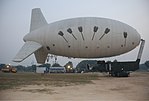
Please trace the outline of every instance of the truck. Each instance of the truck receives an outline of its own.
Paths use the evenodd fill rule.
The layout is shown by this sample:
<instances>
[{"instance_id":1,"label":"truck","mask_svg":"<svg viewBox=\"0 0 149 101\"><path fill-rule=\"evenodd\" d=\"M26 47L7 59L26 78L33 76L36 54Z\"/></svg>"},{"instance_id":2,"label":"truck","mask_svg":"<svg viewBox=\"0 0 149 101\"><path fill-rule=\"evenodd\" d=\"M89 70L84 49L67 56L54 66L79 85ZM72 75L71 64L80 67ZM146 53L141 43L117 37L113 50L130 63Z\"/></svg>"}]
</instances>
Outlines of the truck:
<instances>
[{"instance_id":1,"label":"truck","mask_svg":"<svg viewBox=\"0 0 149 101\"><path fill-rule=\"evenodd\" d=\"M141 42L140 47L136 61L125 61L121 62L115 61L114 62L108 61L109 62L101 61L97 61L97 66L92 68L91 72L92 71L107 72L108 72L110 76L117 77L127 77L131 74L130 73L139 69L139 65L143 50L145 42L145 40L141 39Z\"/></svg>"},{"instance_id":2,"label":"truck","mask_svg":"<svg viewBox=\"0 0 149 101\"><path fill-rule=\"evenodd\" d=\"M2 72L11 73L16 73L17 72L17 68L14 67L8 64L9 65L4 65L4 66L1 70Z\"/></svg>"}]
</instances>

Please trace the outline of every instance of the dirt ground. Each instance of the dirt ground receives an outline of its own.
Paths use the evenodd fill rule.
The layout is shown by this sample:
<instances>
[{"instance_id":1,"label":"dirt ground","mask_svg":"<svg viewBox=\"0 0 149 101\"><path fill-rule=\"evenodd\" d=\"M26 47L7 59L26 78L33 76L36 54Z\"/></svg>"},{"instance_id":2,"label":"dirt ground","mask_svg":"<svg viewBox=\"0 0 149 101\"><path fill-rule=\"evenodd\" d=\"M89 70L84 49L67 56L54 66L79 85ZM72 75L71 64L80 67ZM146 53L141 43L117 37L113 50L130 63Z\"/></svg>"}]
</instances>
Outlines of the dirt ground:
<instances>
[{"instance_id":1,"label":"dirt ground","mask_svg":"<svg viewBox=\"0 0 149 101\"><path fill-rule=\"evenodd\" d=\"M38 101L64 101L149 101L149 72L134 72L136 73L132 73L130 77L119 78L103 76L104 75L99 74L99 79L97 80L93 80L93 83L91 84L76 85L68 86L57 87L41 85L32 85L22 86L18 88L14 89L9 89L0 91L0 101Z\"/></svg>"}]
</instances>

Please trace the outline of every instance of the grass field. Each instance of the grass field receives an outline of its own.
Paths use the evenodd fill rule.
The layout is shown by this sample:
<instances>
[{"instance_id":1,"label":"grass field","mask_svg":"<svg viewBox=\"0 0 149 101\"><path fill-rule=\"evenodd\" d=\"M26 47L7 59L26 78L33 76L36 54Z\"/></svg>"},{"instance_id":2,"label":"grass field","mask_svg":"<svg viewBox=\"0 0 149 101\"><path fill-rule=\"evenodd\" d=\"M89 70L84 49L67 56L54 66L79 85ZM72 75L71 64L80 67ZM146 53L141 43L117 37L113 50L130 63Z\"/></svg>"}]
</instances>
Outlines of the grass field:
<instances>
[{"instance_id":1,"label":"grass field","mask_svg":"<svg viewBox=\"0 0 149 101\"><path fill-rule=\"evenodd\" d=\"M87 84L94 83L90 80L96 80L98 79L98 75L96 74L44 74L28 73L2 73L1 71L0 76L0 90L4 90L9 89L17 88L21 86L28 85L35 85L56 86L60 87L63 86L78 85L83 84Z\"/></svg>"},{"instance_id":2,"label":"grass field","mask_svg":"<svg viewBox=\"0 0 149 101\"><path fill-rule=\"evenodd\" d=\"M94 73L72 74L47 74L43 75L34 73L4 73L0 72L0 101L18 101L22 100L35 101L44 101L42 100L51 101L103 101L149 101L149 72L135 72L131 73L130 77L110 77L106 74L107 75L104 75L100 73Z\"/></svg>"}]
</instances>

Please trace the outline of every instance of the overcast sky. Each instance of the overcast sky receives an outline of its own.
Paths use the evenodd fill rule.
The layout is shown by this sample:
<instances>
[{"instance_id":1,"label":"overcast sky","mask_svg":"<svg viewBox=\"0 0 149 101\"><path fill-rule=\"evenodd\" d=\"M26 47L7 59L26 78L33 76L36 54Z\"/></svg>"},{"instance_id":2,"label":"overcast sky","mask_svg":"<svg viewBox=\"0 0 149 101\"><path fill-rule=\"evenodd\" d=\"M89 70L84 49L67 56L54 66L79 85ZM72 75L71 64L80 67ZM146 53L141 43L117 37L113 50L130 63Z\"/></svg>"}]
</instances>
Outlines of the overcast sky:
<instances>
[{"instance_id":1,"label":"overcast sky","mask_svg":"<svg viewBox=\"0 0 149 101\"><path fill-rule=\"evenodd\" d=\"M10 63L16 65L18 65L15 63L11 61L23 45L24 44L23 39L24 36L28 33L30 28L31 10L34 8L41 8L42 11L48 23L64 19L78 17L101 17L108 18L116 20L118 20L131 26L135 28L140 34L142 38L146 40L145 47L144 51L143 52L141 63L143 63L147 60L149 60L149 0L0 0L0 63L6 63L6 64ZM100 60L112 60L117 59L122 61L123 60L136 60L136 59L138 52L139 47L137 47L137 48L130 52L122 55L108 58L97 59ZM72 61L75 65L82 60L80 59L70 59L62 57L58 57L58 62L62 65L63 65L69 61ZM36 59L35 61L34 55L32 55L24 61L17 64L26 65L36 64ZM50 59L50 63L54 62Z\"/></svg>"}]
</instances>

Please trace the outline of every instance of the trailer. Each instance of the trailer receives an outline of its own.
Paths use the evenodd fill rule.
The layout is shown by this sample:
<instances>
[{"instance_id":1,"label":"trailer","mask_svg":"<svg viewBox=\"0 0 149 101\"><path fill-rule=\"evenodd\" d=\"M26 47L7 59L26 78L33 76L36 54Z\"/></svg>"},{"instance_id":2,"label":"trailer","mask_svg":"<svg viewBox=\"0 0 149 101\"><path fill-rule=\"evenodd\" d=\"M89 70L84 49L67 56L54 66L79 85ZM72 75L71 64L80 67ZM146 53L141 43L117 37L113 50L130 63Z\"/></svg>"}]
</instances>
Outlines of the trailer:
<instances>
[{"instance_id":1,"label":"trailer","mask_svg":"<svg viewBox=\"0 0 149 101\"><path fill-rule=\"evenodd\" d=\"M40 74L45 73L49 73L49 71L48 67L46 67L42 66L44 67L39 66L41 67L37 66L36 69L36 73L42 73Z\"/></svg>"},{"instance_id":2,"label":"trailer","mask_svg":"<svg viewBox=\"0 0 149 101\"><path fill-rule=\"evenodd\" d=\"M119 77L128 77L132 71L135 71L139 69L139 65L143 50L145 42L145 40L141 39L141 42L140 47L136 61L131 61L117 62L113 62L107 61L109 62L101 61L97 61L98 66L97 70L101 72L108 72L110 76Z\"/></svg>"}]
</instances>

